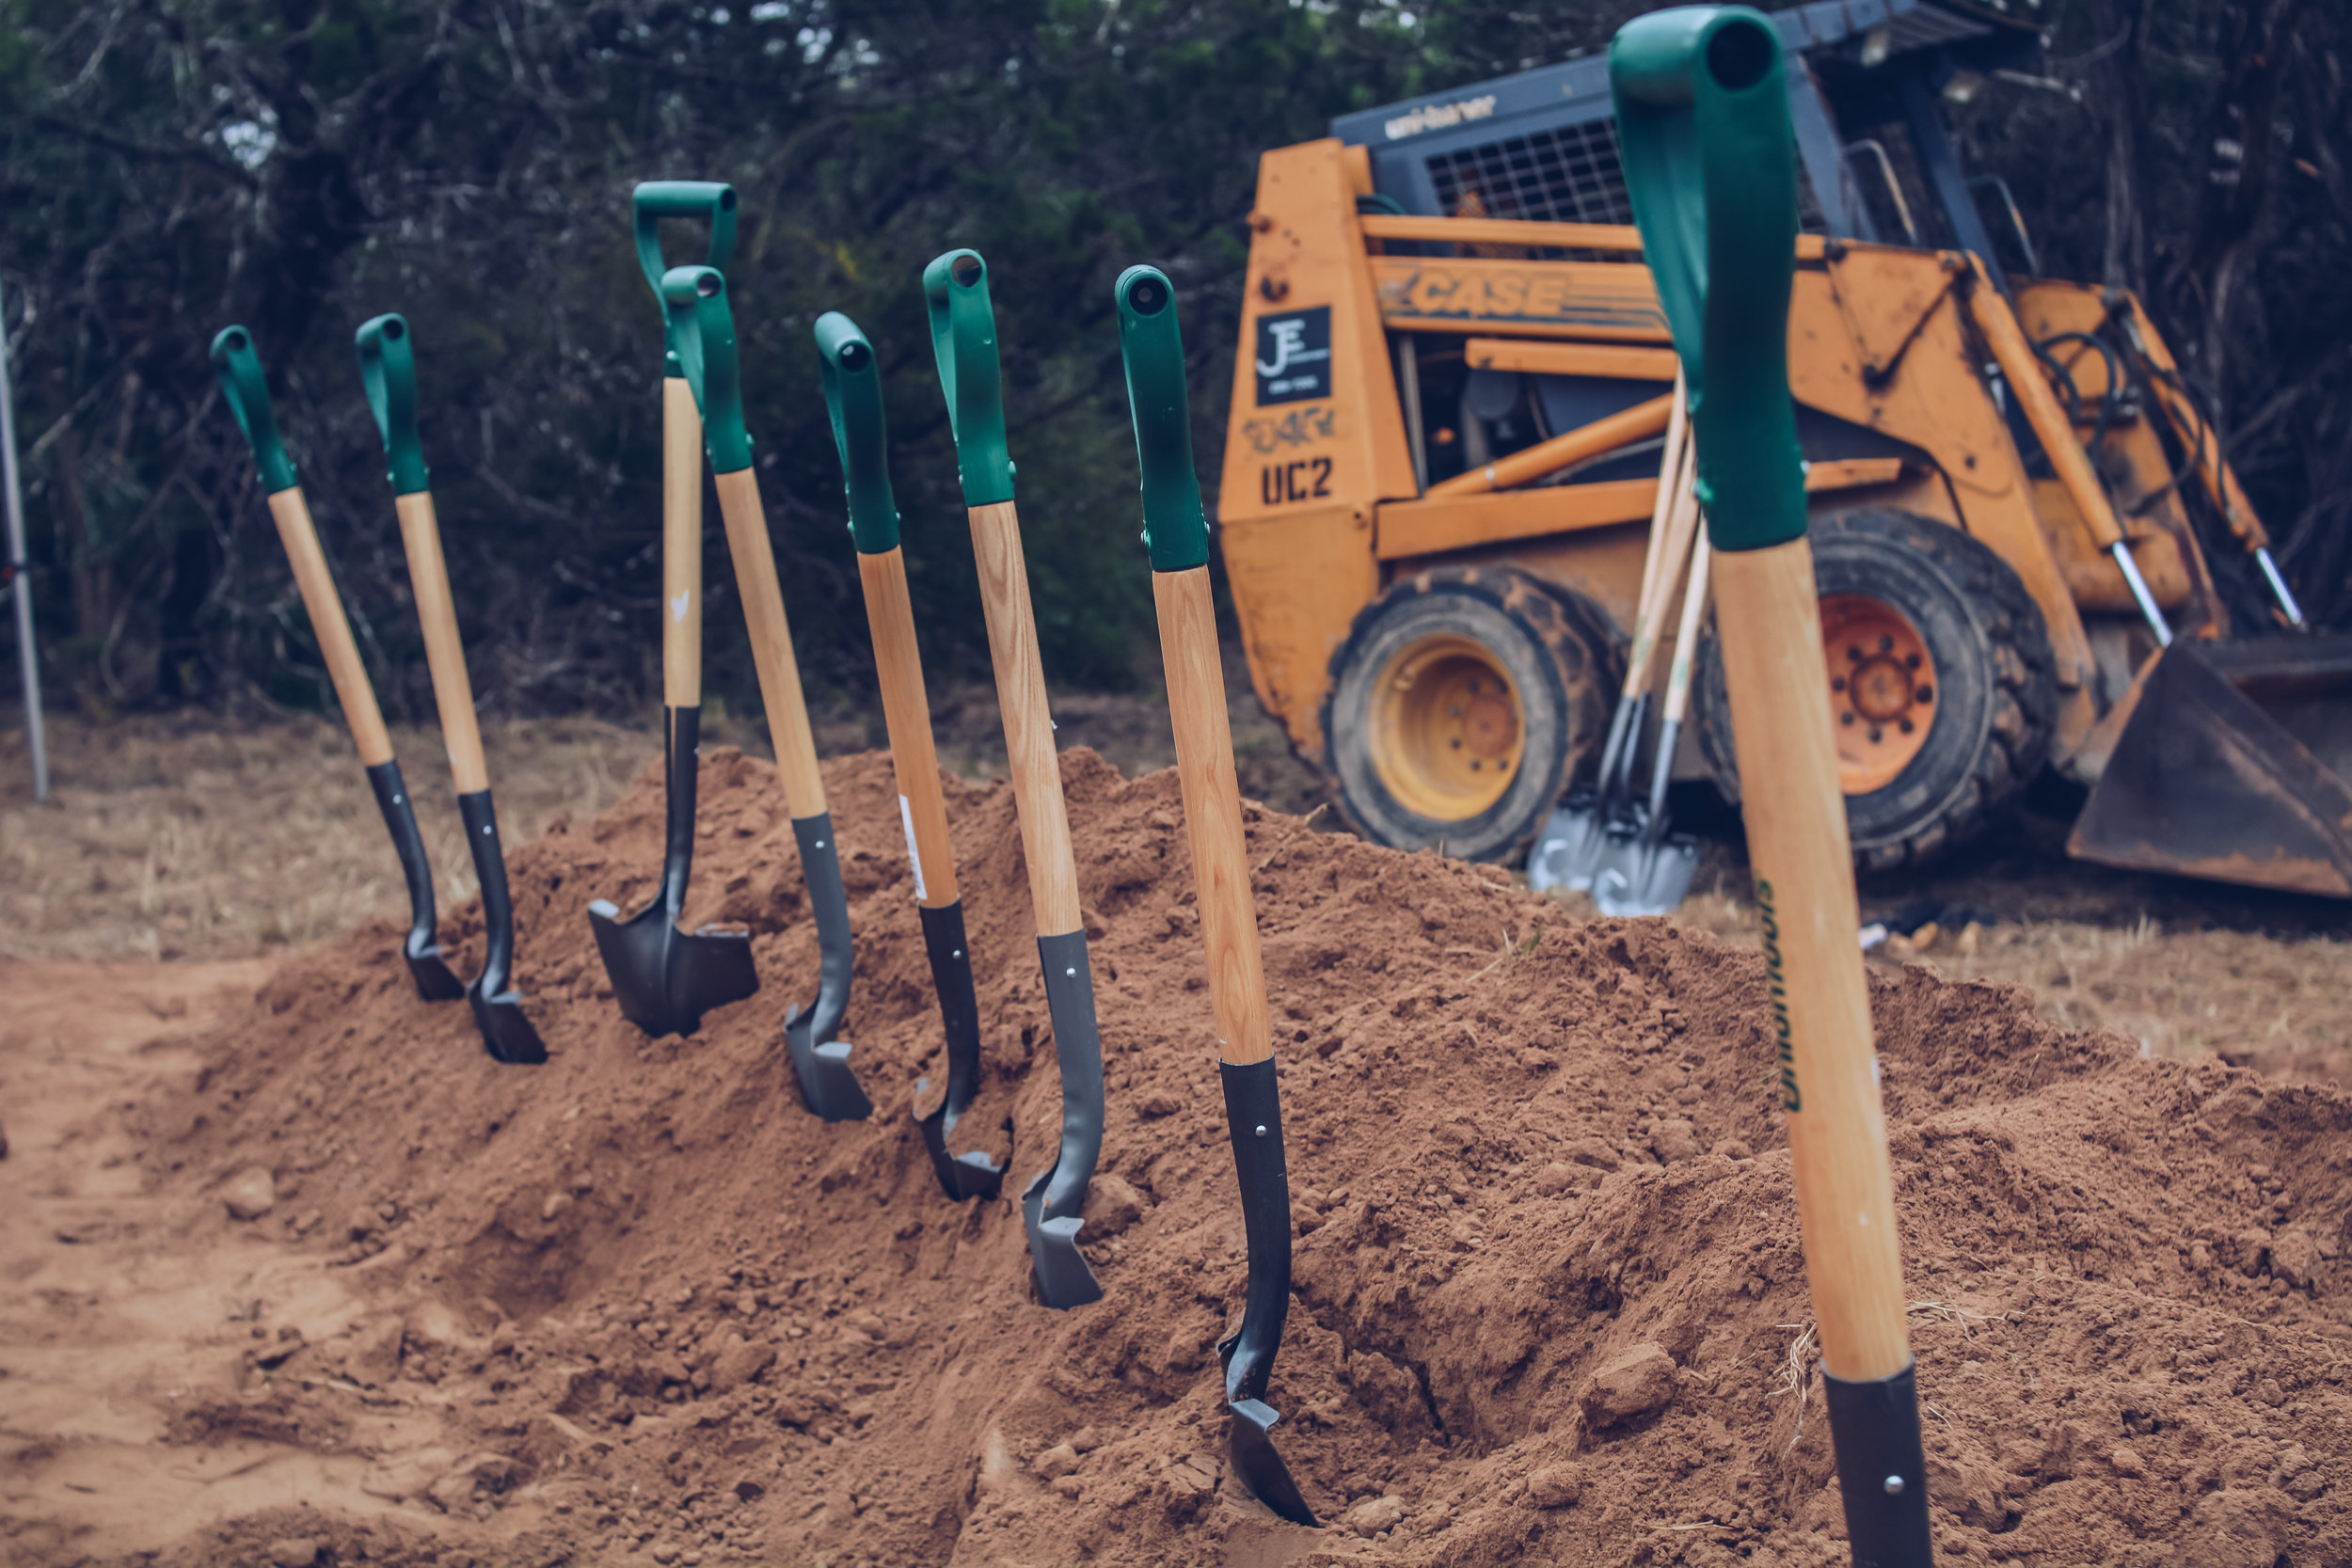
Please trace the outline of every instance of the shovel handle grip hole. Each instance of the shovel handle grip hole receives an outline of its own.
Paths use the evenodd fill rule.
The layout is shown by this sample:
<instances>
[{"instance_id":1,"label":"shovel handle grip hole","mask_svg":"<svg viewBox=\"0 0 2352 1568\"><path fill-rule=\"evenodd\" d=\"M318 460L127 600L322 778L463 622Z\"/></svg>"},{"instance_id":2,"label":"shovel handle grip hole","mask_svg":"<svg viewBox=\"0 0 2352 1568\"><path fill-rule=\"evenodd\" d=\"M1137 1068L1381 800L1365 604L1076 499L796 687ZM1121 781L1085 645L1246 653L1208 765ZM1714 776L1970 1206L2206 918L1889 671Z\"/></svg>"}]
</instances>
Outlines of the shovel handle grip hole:
<instances>
[{"instance_id":1,"label":"shovel handle grip hole","mask_svg":"<svg viewBox=\"0 0 2352 1568\"><path fill-rule=\"evenodd\" d=\"M405 326L401 321L394 319L385 323L382 328L382 335L388 341L396 341L405 337Z\"/></svg>"},{"instance_id":2,"label":"shovel handle grip hole","mask_svg":"<svg viewBox=\"0 0 2352 1568\"><path fill-rule=\"evenodd\" d=\"M720 275L713 269L705 269L696 280L696 291L699 295L706 298L719 295L723 286Z\"/></svg>"},{"instance_id":3,"label":"shovel handle grip hole","mask_svg":"<svg viewBox=\"0 0 2352 1568\"><path fill-rule=\"evenodd\" d=\"M248 340L243 332L239 331L230 335L227 341L227 347L231 351L242 351L247 346Z\"/></svg>"},{"instance_id":4,"label":"shovel handle grip hole","mask_svg":"<svg viewBox=\"0 0 2352 1568\"><path fill-rule=\"evenodd\" d=\"M1131 285L1128 294L1129 305L1139 316L1154 316L1168 304L1168 291L1165 284L1157 277L1144 277Z\"/></svg>"},{"instance_id":5,"label":"shovel handle grip hole","mask_svg":"<svg viewBox=\"0 0 2352 1568\"><path fill-rule=\"evenodd\" d=\"M731 186L723 189L717 201L718 210L723 212L733 212L737 204L737 193Z\"/></svg>"},{"instance_id":6,"label":"shovel handle grip hole","mask_svg":"<svg viewBox=\"0 0 2352 1568\"><path fill-rule=\"evenodd\" d=\"M842 370L853 372L863 370L872 357L870 352L866 343L855 341L845 344L838 352L837 358Z\"/></svg>"},{"instance_id":7,"label":"shovel handle grip hole","mask_svg":"<svg viewBox=\"0 0 2352 1568\"><path fill-rule=\"evenodd\" d=\"M953 278L960 286L970 287L979 281L982 274L982 264L977 257L966 255L957 259L952 264L950 269Z\"/></svg>"},{"instance_id":8,"label":"shovel handle grip hole","mask_svg":"<svg viewBox=\"0 0 2352 1568\"><path fill-rule=\"evenodd\" d=\"M1721 27L1708 43L1707 67L1723 89L1737 91L1753 86L1764 77L1778 51L1778 40L1758 24L1742 20L1730 23Z\"/></svg>"}]
</instances>

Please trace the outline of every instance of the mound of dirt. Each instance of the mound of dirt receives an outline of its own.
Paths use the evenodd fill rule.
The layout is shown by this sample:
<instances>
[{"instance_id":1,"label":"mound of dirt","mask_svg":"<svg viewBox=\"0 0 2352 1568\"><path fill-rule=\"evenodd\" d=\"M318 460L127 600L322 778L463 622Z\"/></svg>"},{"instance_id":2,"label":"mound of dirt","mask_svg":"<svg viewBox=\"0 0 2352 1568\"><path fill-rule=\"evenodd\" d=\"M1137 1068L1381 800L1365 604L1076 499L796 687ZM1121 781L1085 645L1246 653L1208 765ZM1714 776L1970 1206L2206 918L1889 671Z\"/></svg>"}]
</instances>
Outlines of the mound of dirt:
<instances>
[{"instance_id":1,"label":"mound of dirt","mask_svg":"<svg viewBox=\"0 0 2352 1568\"><path fill-rule=\"evenodd\" d=\"M1379 849L1254 807L1247 812L1283 1076L1297 1240L1295 1296L1273 1387L1279 1441L1327 1529L1279 1524L1229 1476L1214 1343L1239 1318L1245 1261L1174 774L1127 780L1085 750L1063 759L1111 1086L1104 1159L1084 1233L1107 1299L1067 1314L1036 1304L1014 1196L1053 1156L1059 1094L1010 791L948 785L985 1028L985 1093L971 1120L1012 1164L1003 1200L958 1207L938 1192L909 1111L942 1046L885 756L827 764L859 952L848 1037L878 1113L865 1125L819 1124L796 1101L779 1025L813 991L817 943L773 769L723 748L705 759L693 922L748 924L764 987L686 1038L648 1040L615 1013L584 914L591 897L642 904L660 858L655 771L596 822L563 824L513 855L523 985L554 1059L537 1069L493 1066L462 1008L415 999L387 925L287 964L204 1045L206 1070L135 1114L151 1181L177 1193L189 1245L266 1234L325 1284L258 1303L237 1375L178 1401L172 1441L294 1444L358 1467L357 1502L252 1509L165 1552L167 1563L1025 1563L1828 1564L1846 1560L1757 958L1660 922L1580 924L1486 868ZM2352 1560L2348 1100L2233 1069L2140 1061L2131 1042L2037 1022L2021 994L1911 974L1874 984L1942 1561L2296 1566ZM269 1172L262 1217L231 1219L222 1195Z\"/></svg>"}]
</instances>

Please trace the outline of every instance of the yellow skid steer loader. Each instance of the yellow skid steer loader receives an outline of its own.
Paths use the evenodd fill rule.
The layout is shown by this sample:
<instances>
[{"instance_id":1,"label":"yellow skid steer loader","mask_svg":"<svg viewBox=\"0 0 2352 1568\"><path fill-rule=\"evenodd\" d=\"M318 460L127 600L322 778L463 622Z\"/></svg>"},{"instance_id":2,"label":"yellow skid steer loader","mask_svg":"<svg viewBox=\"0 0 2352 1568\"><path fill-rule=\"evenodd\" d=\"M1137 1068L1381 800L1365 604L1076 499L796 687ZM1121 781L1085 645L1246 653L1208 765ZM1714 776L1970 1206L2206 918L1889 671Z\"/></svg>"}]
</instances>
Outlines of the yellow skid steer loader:
<instances>
[{"instance_id":1,"label":"yellow skid steer loader","mask_svg":"<svg viewBox=\"0 0 2352 1568\"><path fill-rule=\"evenodd\" d=\"M1937 112L1944 96L2034 58L2035 29L1961 0L1827 0L1778 13L1800 154L1801 233L1788 331L1790 379L1807 466L1824 643L1855 858L1864 870L1922 863L1982 832L2045 766L2090 789L2069 847L2083 859L2306 893L2352 897L2352 638L2311 636L2200 401L2131 294L2039 277L2029 235L1999 180L1963 174ZM1677 365L1625 194L1604 61L1596 55L1339 119L1329 137L1262 155L1219 504L1221 546L1257 692L1362 833L1381 843L1494 861L1520 856L1600 748L1644 579ZM1675 773L1740 793L1720 659L1702 637ZM1655 597L1667 605L1683 563L1663 562Z\"/></svg>"}]
</instances>

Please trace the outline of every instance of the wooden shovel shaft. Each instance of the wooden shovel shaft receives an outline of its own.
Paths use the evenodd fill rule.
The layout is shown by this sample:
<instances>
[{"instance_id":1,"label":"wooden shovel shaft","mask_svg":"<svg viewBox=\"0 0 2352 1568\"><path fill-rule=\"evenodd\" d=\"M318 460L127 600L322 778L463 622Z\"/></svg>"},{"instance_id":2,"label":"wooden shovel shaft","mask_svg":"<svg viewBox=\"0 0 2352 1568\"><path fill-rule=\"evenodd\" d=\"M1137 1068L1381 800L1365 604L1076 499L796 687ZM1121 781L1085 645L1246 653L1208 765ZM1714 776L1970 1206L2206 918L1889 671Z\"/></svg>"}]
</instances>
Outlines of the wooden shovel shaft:
<instances>
[{"instance_id":1,"label":"wooden shovel shaft","mask_svg":"<svg viewBox=\"0 0 2352 1568\"><path fill-rule=\"evenodd\" d=\"M1677 360L1672 405L1661 452L1658 487L1645 543L1645 555L1641 591L1641 603L1647 604L1657 574L1663 535L1686 455L1688 439L1687 397L1684 378Z\"/></svg>"},{"instance_id":2,"label":"wooden shovel shaft","mask_svg":"<svg viewBox=\"0 0 2352 1568\"><path fill-rule=\"evenodd\" d=\"M739 593L741 597L777 765L792 816L802 820L826 812L826 798L755 470L748 467L714 478Z\"/></svg>"},{"instance_id":3,"label":"wooden shovel shaft","mask_svg":"<svg viewBox=\"0 0 2352 1568\"><path fill-rule=\"evenodd\" d=\"M1686 711L1695 647L1700 634L1708 594L1712 552L1707 535L1701 531L1692 547L1689 574L1679 620L1662 716L1665 722L1679 723Z\"/></svg>"},{"instance_id":4,"label":"wooden shovel shaft","mask_svg":"<svg viewBox=\"0 0 2352 1568\"><path fill-rule=\"evenodd\" d=\"M392 746L300 488L296 485L269 495L268 504L362 764L372 768L393 759Z\"/></svg>"},{"instance_id":5,"label":"wooden shovel shaft","mask_svg":"<svg viewBox=\"0 0 2352 1568\"><path fill-rule=\"evenodd\" d=\"M1658 551L1645 573L1623 695L1635 697L1647 688L1672 594L1681 577L1698 524L1699 511L1695 496L1695 444L1686 443L1680 451L1670 492L1661 492L1661 508L1665 519L1662 530L1653 531Z\"/></svg>"},{"instance_id":6,"label":"wooden shovel shaft","mask_svg":"<svg viewBox=\"0 0 2352 1568\"><path fill-rule=\"evenodd\" d=\"M968 508L977 576L985 614L1038 936L1066 935L1083 928L1074 862L1015 507L1010 501Z\"/></svg>"},{"instance_id":7,"label":"wooden shovel shaft","mask_svg":"<svg viewBox=\"0 0 2352 1568\"><path fill-rule=\"evenodd\" d=\"M1207 957L1212 1005L1221 1060L1236 1067L1262 1062L1273 1055L1266 994L1208 569L1201 567L1152 576L1181 789L1195 873L1197 903Z\"/></svg>"},{"instance_id":8,"label":"wooden shovel shaft","mask_svg":"<svg viewBox=\"0 0 2352 1568\"><path fill-rule=\"evenodd\" d=\"M429 490L396 496L395 504L438 712L457 794L470 795L489 787L473 698L457 625L434 504Z\"/></svg>"},{"instance_id":9,"label":"wooden shovel shaft","mask_svg":"<svg viewBox=\"0 0 2352 1568\"><path fill-rule=\"evenodd\" d=\"M918 890L918 902L930 909L946 908L959 899L956 873L902 552L896 546L884 552L857 556L873 643L894 769Z\"/></svg>"},{"instance_id":10,"label":"wooden shovel shaft","mask_svg":"<svg viewBox=\"0 0 2352 1568\"><path fill-rule=\"evenodd\" d=\"M1803 537L1784 545L1715 555L1717 624L1742 777L1741 805L1765 940L1765 956L1805 1255L1825 1367L1838 1378L1860 1381L1889 1378L1911 1364L1890 1165L1876 1071L1849 839L1836 767L1810 548Z\"/></svg>"},{"instance_id":11,"label":"wooden shovel shaft","mask_svg":"<svg viewBox=\"0 0 2352 1568\"><path fill-rule=\"evenodd\" d=\"M662 646L665 705L672 708L699 706L701 691L702 629L703 444L700 416L688 382L680 376L663 381L662 568Z\"/></svg>"}]
</instances>

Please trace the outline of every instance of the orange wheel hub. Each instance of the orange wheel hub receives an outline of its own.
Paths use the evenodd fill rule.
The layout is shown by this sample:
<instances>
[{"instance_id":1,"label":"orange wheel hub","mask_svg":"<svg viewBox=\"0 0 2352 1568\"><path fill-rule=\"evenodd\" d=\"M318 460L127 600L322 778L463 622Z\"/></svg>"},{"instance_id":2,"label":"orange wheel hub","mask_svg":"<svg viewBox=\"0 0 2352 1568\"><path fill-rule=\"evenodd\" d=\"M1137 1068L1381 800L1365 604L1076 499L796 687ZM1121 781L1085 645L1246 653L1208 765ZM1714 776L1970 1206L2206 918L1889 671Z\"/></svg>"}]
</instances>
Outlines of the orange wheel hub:
<instances>
[{"instance_id":1,"label":"orange wheel hub","mask_svg":"<svg viewBox=\"0 0 2352 1568\"><path fill-rule=\"evenodd\" d=\"M1904 614L1883 602L1858 594L1823 596L1820 608L1842 792L1848 795L1867 794L1890 784L1924 745L1941 697L1933 661L1921 634Z\"/></svg>"},{"instance_id":2,"label":"orange wheel hub","mask_svg":"<svg viewBox=\"0 0 2352 1568\"><path fill-rule=\"evenodd\" d=\"M1479 815L1502 798L1517 771L1525 729L1520 697L1488 648L1465 636L1437 635L1418 639L1397 651L1381 672L1372 705L1374 768L1391 796L1407 810L1437 821L1461 821Z\"/></svg>"}]
</instances>

